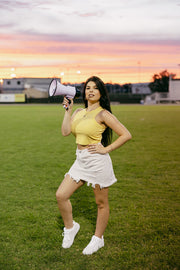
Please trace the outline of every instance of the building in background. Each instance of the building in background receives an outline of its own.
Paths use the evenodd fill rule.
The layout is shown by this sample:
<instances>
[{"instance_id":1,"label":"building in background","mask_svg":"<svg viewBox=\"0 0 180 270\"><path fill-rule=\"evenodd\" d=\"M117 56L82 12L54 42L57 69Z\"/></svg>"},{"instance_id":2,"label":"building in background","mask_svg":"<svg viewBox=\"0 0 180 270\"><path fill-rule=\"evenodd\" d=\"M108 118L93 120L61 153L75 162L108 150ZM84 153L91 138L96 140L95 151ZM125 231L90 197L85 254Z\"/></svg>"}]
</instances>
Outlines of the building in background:
<instances>
[{"instance_id":1,"label":"building in background","mask_svg":"<svg viewBox=\"0 0 180 270\"><path fill-rule=\"evenodd\" d=\"M12 79L3 79L2 82L1 88L1 92L5 94L10 94L23 93L27 95L28 97L37 98L44 98L48 97L48 88L52 78L14 78Z\"/></svg>"},{"instance_id":2,"label":"building in background","mask_svg":"<svg viewBox=\"0 0 180 270\"><path fill-rule=\"evenodd\" d=\"M145 104L150 104L167 103L179 103L180 101L180 79L172 79L171 75L169 78L169 87L168 92L156 92L150 95L146 96L145 100Z\"/></svg>"},{"instance_id":3,"label":"building in background","mask_svg":"<svg viewBox=\"0 0 180 270\"><path fill-rule=\"evenodd\" d=\"M131 84L131 90L132 94L151 94L151 89L149 87L149 83L133 83L135 84Z\"/></svg>"},{"instance_id":4,"label":"building in background","mask_svg":"<svg viewBox=\"0 0 180 270\"><path fill-rule=\"evenodd\" d=\"M1 86L1 92L5 94L23 93L21 92L23 92L25 83L25 79L21 78L18 79L14 78L12 79L2 79Z\"/></svg>"},{"instance_id":5,"label":"building in background","mask_svg":"<svg viewBox=\"0 0 180 270\"><path fill-rule=\"evenodd\" d=\"M169 82L169 98L172 98L170 99L180 101L180 79L172 79L172 78L170 75Z\"/></svg>"},{"instance_id":6,"label":"building in background","mask_svg":"<svg viewBox=\"0 0 180 270\"><path fill-rule=\"evenodd\" d=\"M26 98L31 99L29 98L39 99L44 98L48 98L48 91L49 85L52 79L53 78L15 78L11 79L2 79L1 82L1 92L3 96L1 96L1 101L6 99L8 103L9 100L15 100L9 95L18 94L24 94ZM57 80L61 81L61 78Z\"/></svg>"}]
</instances>

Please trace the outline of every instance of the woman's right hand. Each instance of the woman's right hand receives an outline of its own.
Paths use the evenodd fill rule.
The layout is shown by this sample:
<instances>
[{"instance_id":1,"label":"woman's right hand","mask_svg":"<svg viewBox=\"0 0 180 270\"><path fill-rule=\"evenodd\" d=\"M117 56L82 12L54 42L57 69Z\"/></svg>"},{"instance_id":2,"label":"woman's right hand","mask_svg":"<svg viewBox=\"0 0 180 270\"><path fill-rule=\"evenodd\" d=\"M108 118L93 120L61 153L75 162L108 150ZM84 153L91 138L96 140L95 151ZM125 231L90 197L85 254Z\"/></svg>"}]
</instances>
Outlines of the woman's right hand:
<instances>
[{"instance_id":1,"label":"woman's right hand","mask_svg":"<svg viewBox=\"0 0 180 270\"><path fill-rule=\"evenodd\" d=\"M62 103L66 110L68 110L72 109L73 105L73 99L71 98L67 99L65 95L63 102L64 103ZM70 99L70 103L69 101Z\"/></svg>"}]
</instances>

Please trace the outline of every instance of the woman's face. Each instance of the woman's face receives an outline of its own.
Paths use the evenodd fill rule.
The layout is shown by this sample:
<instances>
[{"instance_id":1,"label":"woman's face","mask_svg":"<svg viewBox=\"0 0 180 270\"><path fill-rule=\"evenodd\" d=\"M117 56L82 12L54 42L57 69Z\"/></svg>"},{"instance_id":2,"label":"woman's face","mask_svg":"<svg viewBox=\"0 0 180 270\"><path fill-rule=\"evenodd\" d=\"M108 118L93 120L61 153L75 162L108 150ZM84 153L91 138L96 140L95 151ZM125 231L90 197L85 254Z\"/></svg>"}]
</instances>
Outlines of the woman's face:
<instances>
[{"instance_id":1,"label":"woman's face","mask_svg":"<svg viewBox=\"0 0 180 270\"><path fill-rule=\"evenodd\" d=\"M100 92L95 83L96 82L90 81L89 81L86 86L85 92L85 96L86 100L94 103L98 101L99 101L99 100L101 96Z\"/></svg>"}]
</instances>

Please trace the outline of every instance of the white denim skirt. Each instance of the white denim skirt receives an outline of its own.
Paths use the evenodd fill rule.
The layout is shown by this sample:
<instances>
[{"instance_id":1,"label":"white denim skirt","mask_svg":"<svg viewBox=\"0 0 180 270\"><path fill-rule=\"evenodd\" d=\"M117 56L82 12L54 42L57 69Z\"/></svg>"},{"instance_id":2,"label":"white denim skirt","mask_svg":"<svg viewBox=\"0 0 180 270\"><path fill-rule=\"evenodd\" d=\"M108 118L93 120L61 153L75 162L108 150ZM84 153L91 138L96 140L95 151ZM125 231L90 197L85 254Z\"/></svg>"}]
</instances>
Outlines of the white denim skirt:
<instances>
[{"instance_id":1,"label":"white denim skirt","mask_svg":"<svg viewBox=\"0 0 180 270\"><path fill-rule=\"evenodd\" d=\"M102 188L108 187L115 183L117 180L114 174L114 172L111 159L109 155L110 154L103 154L95 153L92 154L86 149L81 150L77 149L76 152L76 159L70 169L65 175L65 176L68 174L74 180L78 183L81 180L85 181L89 187L90 183L94 189L96 184L97 184Z\"/></svg>"}]
</instances>

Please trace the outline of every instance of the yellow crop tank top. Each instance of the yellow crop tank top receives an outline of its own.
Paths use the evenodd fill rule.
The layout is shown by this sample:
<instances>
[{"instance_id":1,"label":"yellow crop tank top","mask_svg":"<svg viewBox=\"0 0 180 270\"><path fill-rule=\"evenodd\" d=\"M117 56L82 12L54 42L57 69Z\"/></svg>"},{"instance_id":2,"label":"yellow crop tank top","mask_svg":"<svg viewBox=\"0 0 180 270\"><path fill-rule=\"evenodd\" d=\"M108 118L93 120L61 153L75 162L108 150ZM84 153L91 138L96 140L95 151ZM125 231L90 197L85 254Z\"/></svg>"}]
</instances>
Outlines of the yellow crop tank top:
<instances>
[{"instance_id":1,"label":"yellow crop tank top","mask_svg":"<svg viewBox=\"0 0 180 270\"><path fill-rule=\"evenodd\" d=\"M84 145L100 143L102 139L102 134L106 128L107 127L103 124L99 124L95 119L98 113L104 109L101 107L99 107L94 110L90 111L88 111L84 109L76 113L72 122L71 127L72 134L76 137L76 143L79 144Z\"/></svg>"}]
</instances>

